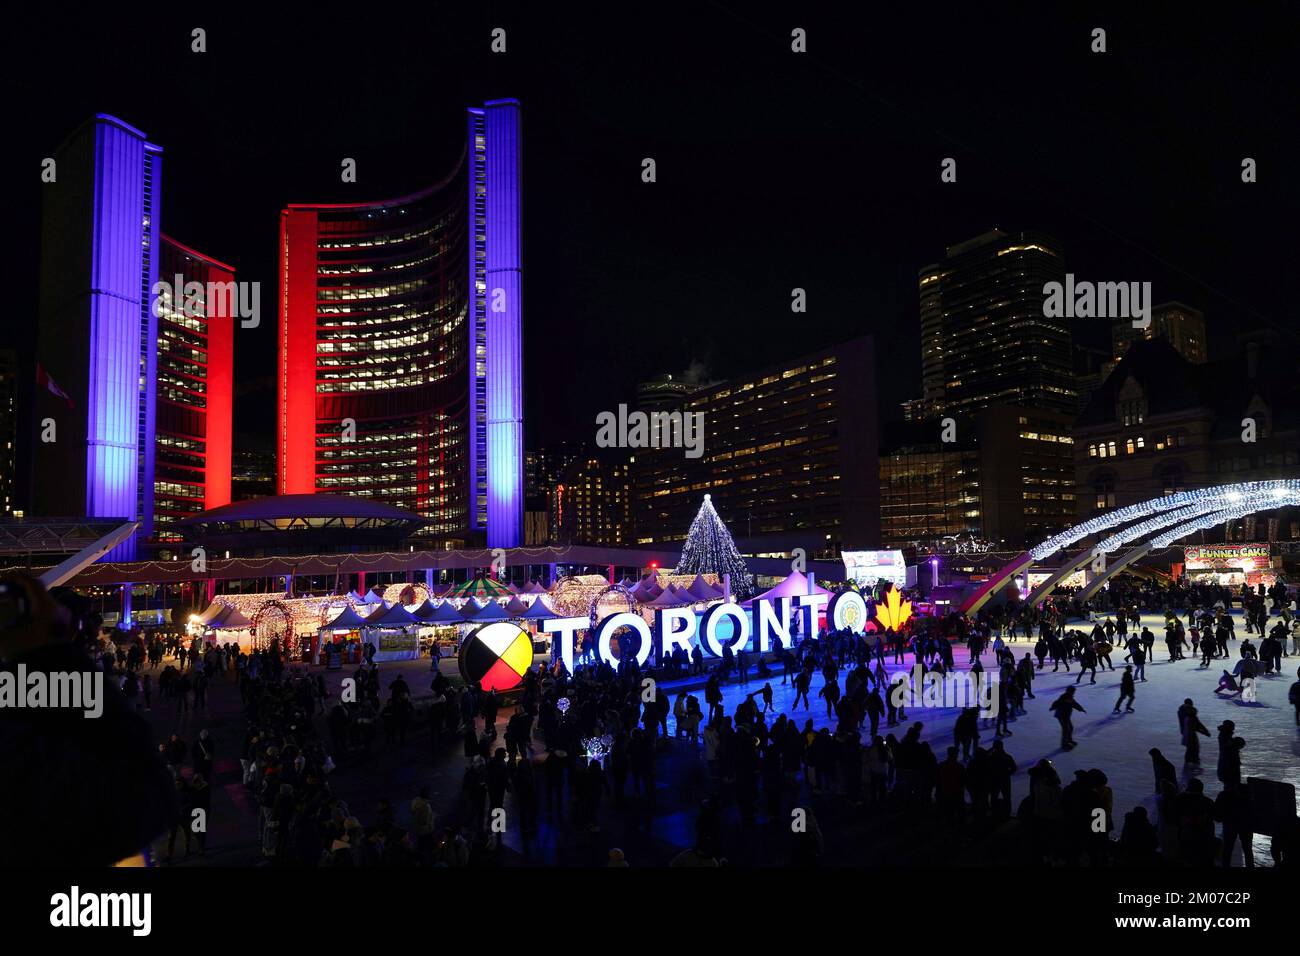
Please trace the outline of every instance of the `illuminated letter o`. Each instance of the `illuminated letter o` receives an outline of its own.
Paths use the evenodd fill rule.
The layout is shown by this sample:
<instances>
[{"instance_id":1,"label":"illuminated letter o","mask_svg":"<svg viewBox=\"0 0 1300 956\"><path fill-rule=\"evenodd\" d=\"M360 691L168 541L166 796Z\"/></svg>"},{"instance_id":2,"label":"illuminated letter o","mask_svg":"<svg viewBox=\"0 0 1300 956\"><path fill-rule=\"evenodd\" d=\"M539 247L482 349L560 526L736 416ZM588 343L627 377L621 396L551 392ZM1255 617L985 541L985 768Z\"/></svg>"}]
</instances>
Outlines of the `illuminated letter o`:
<instances>
[{"instance_id":1,"label":"illuminated letter o","mask_svg":"<svg viewBox=\"0 0 1300 956\"><path fill-rule=\"evenodd\" d=\"M612 667L617 668L620 662L612 654L611 642L614 632L621 627L629 627L637 632L641 639L637 655L637 665L644 665L648 659L653 646L652 634L648 625L639 614L632 612L620 612L604 619L600 624L597 636L599 657Z\"/></svg>"},{"instance_id":2,"label":"illuminated letter o","mask_svg":"<svg viewBox=\"0 0 1300 956\"><path fill-rule=\"evenodd\" d=\"M723 650L718 643L716 631L723 617L730 617L738 622L738 635L731 645L732 652L738 652L748 644L750 637L750 624L749 617L739 605L733 602L725 602L713 606L706 611L703 617L702 628L704 642L714 656L723 657Z\"/></svg>"}]
</instances>

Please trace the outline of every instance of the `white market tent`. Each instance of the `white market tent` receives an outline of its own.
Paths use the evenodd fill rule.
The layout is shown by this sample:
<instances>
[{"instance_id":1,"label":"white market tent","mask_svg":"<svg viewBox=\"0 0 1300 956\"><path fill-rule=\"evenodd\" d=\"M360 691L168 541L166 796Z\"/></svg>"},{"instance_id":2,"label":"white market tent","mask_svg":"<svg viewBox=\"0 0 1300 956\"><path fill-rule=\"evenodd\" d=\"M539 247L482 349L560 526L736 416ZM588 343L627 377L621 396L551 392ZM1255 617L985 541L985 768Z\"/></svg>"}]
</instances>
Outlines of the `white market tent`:
<instances>
[{"instance_id":1,"label":"white market tent","mask_svg":"<svg viewBox=\"0 0 1300 956\"><path fill-rule=\"evenodd\" d=\"M214 630L246 630L252 628L252 621L236 608L232 606L224 606L224 610L206 624L207 628Z\"/></svg>"},{"instance_id":2,"label":"white market tent","mask_svg":"<svg viewBox=\"0 0 1300 956\"><path fill-rule=\"evenodd\" d=\"M506 620L512 617L500 604L494 601L490 601L476 610L472 610L469 604L464 610L468 612L464 619L475 624ZM476 602L470 601L471 605Z\"/></svg>"},{"instance_id":3,"label":"white market tent","mask_svg":"<svg viewBox=\"0 0 1300 956\"><path fill-rule=\"evenodd\" d=\"M689 595L697 601L710 601L717 600L720 596L718 591L714 587L704 580L701 574L697 574L694 580L686 590Z\"/></svg>"},{"instance_id":4,"label":"white market tent","mask_svg":"<svg viewBox=\"0 0 1300 956\"><path fill-rule=\"evenodd\" d=\"M319 630L348 630L359 629L367 626L367 620L359 615L352 606L345 606L340 613Z\"/></svg>"},{"instance_id":5,"label":"white market tent","mask_svg":"<svg viewBox=\"0 0 1300 956\"><path fill-rule=\"evenodd\" d=\"M218 600L214 600L202 613L198 615L195 623L207 626L225 610L230 606Z\"/></svg>"},{"instance_id":6,"label":"white market tent","mask_svg":"<svg viewBox=\"0 0 1300 956\"><path fill-rule=\"evenodd\" d=\"M458 624L465 623L466 617L448 601L444 601L435 607L433 615L426 619L426 623L437 624Z\"/></svg>"},{"instance_id":7,"label":"white market tent","mask_svg":"<svg viewBox=\"0 0 1300 956\"><path fill-rule=\"evenodd\" d=\"M544 620L553 618L559 616L547 606L542 599L536 599L522 616L525 620Z\"/></svg>"},{"instance_id":8,"label":"white market tent","mask_svg":"<svg viewBox=\"0 0 1300 956\"><path fill-rule=\"evenodd\" d=\"M380 627L389 628L398 628L419 623L412 613L398 602L395 602L391 605L387 605L382 609L376 609L370 616L365 619L365 627L372 628Z\"/></svg>"}]
</instances>

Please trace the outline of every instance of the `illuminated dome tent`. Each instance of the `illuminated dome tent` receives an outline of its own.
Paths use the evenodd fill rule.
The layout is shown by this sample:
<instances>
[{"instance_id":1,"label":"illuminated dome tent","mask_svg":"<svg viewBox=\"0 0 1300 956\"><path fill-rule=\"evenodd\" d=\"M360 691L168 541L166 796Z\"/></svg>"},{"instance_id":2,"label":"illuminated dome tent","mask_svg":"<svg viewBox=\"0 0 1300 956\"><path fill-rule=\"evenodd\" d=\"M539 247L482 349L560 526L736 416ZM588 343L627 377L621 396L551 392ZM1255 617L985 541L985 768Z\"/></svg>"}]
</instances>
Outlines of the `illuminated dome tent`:
<instances>
[{"instance_id":1,"label":"illuminated dome tent","mask_svg":"<svg viewBox=\"0 0 1300 956\"><path fill-rule=\"evenodd\" d=\"M227 551L238 556L398 550L407 537L429 522L417 513L362 497L320 494L290 494L239 501L181 519L175 525L189 544L202 545L211 554Z\"/></svg>"},{"instance_id":2,"label":"illuminated dome tent","mask_svg":"<svg viewBox=\"0 0 1300 956\"><path fill-rule=\"evenodd\" d=\"M480 574L465 583L454 586L446 595L446 599L457 600L464 600L475 599L481 602L492 600L498 598L510 598L513 594L506 585Z\"/></svg>"}]
</instances>

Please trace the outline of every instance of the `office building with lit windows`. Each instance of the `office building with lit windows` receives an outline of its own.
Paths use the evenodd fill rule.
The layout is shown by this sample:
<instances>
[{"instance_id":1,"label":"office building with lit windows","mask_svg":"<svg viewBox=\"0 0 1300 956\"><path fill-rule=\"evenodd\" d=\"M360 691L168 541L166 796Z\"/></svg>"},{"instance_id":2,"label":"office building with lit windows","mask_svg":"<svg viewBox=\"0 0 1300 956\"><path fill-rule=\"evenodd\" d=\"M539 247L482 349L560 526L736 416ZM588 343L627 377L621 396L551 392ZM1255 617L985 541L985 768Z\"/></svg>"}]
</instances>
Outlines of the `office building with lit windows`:
<instances>
[{"instance_id":1,"label":"office building with lit windows","mask_svg":"<svg viewBox=\"0 0 1300 956\"><path fill-rule=\"evenodd\" d=\"M520 208L520 118L517 100L496 100L467 111L467 147L461 163L440 182L411 196L365 203L289 205L281 214L281 298L277 425L277 492L281 494L347 494L377 499L427 517L421 537L448 545L485 541L490 548L523 544L523 493Z\"/></svg>"},{"instance_id":2,"label":"office building with lit windows","mask_svg":"<svg viewBox=\"0 0 1300 956\"><path fill-rule=\"evenodd\" d=\"M581 544L597 546L628 546L633 540L630 463L626 454L620 455L611 451L598 453L589 452L576 457L564 470L550 490L552 539L558 544Z\"/></svg>"},{"instance_id":3,"label":"office building with lit windows","mask_svg":"<svg viewBox=\"0 0 1300 956\"><path fill-rule=\"evenodd\" d=\"M1193 362L1164 337L1134 340L1104 383L1096 390L1075 425L1073 450L1079 492L1077 520L1161 496L1215 485L1293 477L1300 461L1300 400L1294 356L1285 349L1251 340L1239 351L1202 364ZM1232 523L1250 527L1247 540L1274 540L1300 538L1300 508L1261 513Z\"/></svg>"},{"instance_id":4,"label":"office building with lit windows","mask_svg":"<svg viewBox=\"0 0 1300 956\"><path fill-rule=\"evenodd\" d=\"M173 524L180 519L231 502L234 316L234 269L163 234L159 248L160 294L156 301L157 353L153 511L155 540L174 544L181 539Z\"/></svg>"},{"instance_id":5,"label":"office building with lit windows","mask_svg":"<svg viewBox=\"0 0 1300 956\"><path fill-rule=\"evenodd\" d=\"M681 543L706 493L743 550L754 553L803 547L809 558L837 555L841 548L877 548L880 525L873 339L862 337L823 351L790 360L768 370L691 390L682 400L683 413L703 413L704 443L700 458L687 457L683 448L635 449L632 462L633 518L638 545Z\"/></svg>"},{"instance_id":6,"label":"office building with lit windows","mask_svg":"<svg viewBox=\"0 0 1300 956\"><path fill-rule=\"evenodd\" d=\"M906 434L892 435L879 454L884 545L944 550L960 538L978 538L991 544L1018 548L1056 533L1072 523L1076 505L1070 428L1079 403L1079 383L1068 320L1044 316L1045 284L1065 279L1063 252L1053 239L1035 231L1008 233L996 229L947 248L945 258L918 271L918 297L922 352L922 396L902 402Z\"/></svg>"},{"instance_id":7,"label":"office building with lit windows","mask_svg":"<svg viewBox=\"0 0 1300 956\"><path fill-rule=\"evenodd\" d=\"M1208 359L1208 340L1205 318L1201 311L1179 302L1170 302L1152 306L1151 321L1145 328L1135 328L1132 319L1122 318L1112 321L1112 348L1114 361L1121 359L1133 342L1161 338L1168 342L1176 352L1195 365L1204 364Z\"/></svg>"},{"instance_id":8,"label":"office building with lit windows","mask_svg":"<svg viewBox=\"0 0 1300 956\"><path fill-rule=\"evenodd\" d=\"M1001 405L952 420L951 441L944 442L945 425L939 420L899 423L889 429L886 449L879 454L882 545L888 548L915 547L924 551L951 549L961 539L976 539L1017 549L1052 536L1074 523L1076 508L1070 416L1056 412Z\"/></svg>"},{"instance_id":9,"label":"office building with lit windows","mask_svg":"<svg viewBox=\"0 0 1300 956\"><path fill-rule=\"evenodd\" d=\"M996 405L1022 405L1074 414L1077 408L1069 319L1044 317L1045 283L1064 281L1064 257L1060 246L1053 239L1035 232L1005 233L997 229L947 248L944 260L919 270L918 283L922 345L922 394L919 406L909 410L909 418L968 413Z\"/></svg>"}]
</instances>

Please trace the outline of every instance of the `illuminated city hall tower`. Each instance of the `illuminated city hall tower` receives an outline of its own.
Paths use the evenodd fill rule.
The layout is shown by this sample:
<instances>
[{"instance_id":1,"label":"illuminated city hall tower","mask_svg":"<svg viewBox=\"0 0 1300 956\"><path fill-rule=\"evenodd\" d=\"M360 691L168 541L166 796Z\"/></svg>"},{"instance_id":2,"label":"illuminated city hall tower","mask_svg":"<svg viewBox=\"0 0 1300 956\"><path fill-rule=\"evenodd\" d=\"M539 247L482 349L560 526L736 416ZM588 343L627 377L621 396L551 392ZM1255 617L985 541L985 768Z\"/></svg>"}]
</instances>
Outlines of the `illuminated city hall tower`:
<instances>
[{"instance_id":1,"label":"illuminated city hall tower","mask_svg":"<svg viewBox=\"0 0 1300 956\"><path fill-rule=\"evenodd\" d=\"M431 521L422 531L430 544L454 545L484 540L489 548L521 545L523 488L520 209L520 112L516 100L495 100L469 110L465 158L441 181L413 195L362 204L291 204L281 212L281 286L277 420L278 493L342 493L374 498L421 513Z\"/></svg>"}]
</instances>

